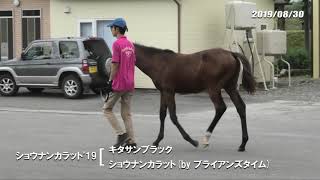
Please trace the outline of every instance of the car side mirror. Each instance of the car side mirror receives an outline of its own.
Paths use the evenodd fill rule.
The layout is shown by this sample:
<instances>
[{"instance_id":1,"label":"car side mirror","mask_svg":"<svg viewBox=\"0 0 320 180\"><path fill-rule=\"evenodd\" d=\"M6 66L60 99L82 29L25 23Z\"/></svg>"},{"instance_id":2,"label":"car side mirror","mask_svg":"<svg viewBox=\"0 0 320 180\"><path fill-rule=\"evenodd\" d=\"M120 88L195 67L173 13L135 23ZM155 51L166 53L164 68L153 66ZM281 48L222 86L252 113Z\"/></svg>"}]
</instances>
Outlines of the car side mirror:
<instances>
[{"instance_id":1,"label":"car side mirror","mask_svg":"<svg viewBox=\"0 0 320 180\"><path fill-rule=\"evenodd\" d=\"M26 56L25 52L22 52L21 55L21 60L25 60L26 58Z\"/></svg>"}]
</instances>

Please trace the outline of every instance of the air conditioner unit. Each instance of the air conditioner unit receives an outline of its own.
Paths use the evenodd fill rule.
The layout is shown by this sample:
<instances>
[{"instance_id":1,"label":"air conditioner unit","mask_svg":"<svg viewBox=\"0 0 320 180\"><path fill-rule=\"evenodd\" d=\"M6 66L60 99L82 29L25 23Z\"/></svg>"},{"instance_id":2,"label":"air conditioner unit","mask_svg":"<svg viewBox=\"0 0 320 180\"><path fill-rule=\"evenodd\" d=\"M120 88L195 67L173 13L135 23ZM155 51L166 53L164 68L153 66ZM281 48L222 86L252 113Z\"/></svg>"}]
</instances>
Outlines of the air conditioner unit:
<instances>
[{"instance_id":1,"label":"air conditioner unit","mask_svg":"<svg viewBox=\"0 0 320 180\"><path fill-rule=\"evenodd\" d=\"M265 30L261 31L258 31L257 34L257 46L258 52L259 54L263 54L263 53L268 56L279 55L281 55L286 54L287 50L287 38L286 31L276 30Z\"/></svg>"},{"instance_id":2,"label":"air conditioner unit","mask_svg":"<svg viewBox=\"0 0 320 180\"><path fill-rule=\"evenodd\" d=\"M234 29L239 30L248 29L252 29L256 27L256 21L252 16L252 12L257 10L256 5L256 3L240 1L231 1L227 3L226 2L225 8L226 16L226 28L231 29L234 23Z\"/></svg>"}]
</instances>

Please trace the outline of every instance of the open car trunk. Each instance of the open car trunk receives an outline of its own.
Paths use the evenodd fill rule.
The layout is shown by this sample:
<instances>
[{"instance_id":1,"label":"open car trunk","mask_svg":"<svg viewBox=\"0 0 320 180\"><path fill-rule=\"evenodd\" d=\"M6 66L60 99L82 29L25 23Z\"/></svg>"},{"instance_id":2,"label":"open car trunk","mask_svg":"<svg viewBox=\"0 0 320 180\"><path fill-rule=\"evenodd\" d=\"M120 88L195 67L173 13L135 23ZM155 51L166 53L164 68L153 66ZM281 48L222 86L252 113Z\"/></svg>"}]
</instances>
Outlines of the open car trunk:
<instances>
[{"instance_id":1,"label":"open car trunk","mask_svg":"<svg viewBox=\"0 0 320 180\"><path fill-rule=\"evenodd\" d=\"M100 38L89 38L83 42L84 44L85 49L89 52L89 54L87 58L89 62L90 65L96 64L97 68L97 73L90 74L93 79L92 87L93 85L94 87L93 88L97 87L101 87L101 85L104 85L106 81L108 81L110 73L109 69L108 71L106 65L107 60L111 58L112 56L110 51L104 39Z\"/></svg>"}]
</instances>

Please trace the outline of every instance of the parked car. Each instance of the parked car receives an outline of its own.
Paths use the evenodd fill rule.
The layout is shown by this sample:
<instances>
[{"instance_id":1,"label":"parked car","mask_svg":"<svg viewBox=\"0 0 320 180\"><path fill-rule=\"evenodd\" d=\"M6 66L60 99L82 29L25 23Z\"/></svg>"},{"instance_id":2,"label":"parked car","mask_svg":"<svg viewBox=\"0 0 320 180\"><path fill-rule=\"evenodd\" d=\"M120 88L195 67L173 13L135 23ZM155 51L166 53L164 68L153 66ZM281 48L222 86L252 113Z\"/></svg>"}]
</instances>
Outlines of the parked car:
<instances>
[{"instance_id":1,"label":"parked car","mask_svg":"<svg viewBox=\"0 0 320 180\"><path fill-rule=\"evenodd\" d=\"M99 38L59 38L61 39L39 40L34 41L25 49L20 58L0 62L0 94L3 96L15 96L20 87L26 87L32 92L38 93L47 88L60 88L63 92L66 98L70 98L73 99L81 97L84 91L90 89L97 93L99 92L98 89L104 87L108 79L108 74L105 65L108 58L111 58L111 52L103 39Z\"/></svg>"}]
</instances>

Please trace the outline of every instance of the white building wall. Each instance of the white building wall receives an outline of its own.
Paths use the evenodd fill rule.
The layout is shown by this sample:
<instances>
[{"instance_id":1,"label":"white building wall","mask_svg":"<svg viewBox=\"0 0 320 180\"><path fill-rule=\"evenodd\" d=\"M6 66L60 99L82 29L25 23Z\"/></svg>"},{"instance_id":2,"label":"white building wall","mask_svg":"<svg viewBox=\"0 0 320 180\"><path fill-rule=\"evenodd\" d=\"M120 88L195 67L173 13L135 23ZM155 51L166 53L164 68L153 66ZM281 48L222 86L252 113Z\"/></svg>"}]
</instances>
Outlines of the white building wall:
<instances>
[{"instance_id":1,"label":"white building wall","mask_svg":"<svg viewBox=\"0 0 320 180\"><path fill-rule=\"evenodd\" d=\"M135 42L141 43L147 45L163 48L170 49L177 51L178 47L178 23L177 6L173 0L123 0L119 1L113 0L92 0L88 1L82 0L51 0L51 37L77 36L78 21L82 19L112 19L118 17L122 17L127 20L129 31L127 35ZM211 48L220 47L225 47L224 41L227 35L225 25L225 3L229 0L181 0L182 7L181 12L181 53L191 53ZM136 86L139 88L154 88L152 81L138 69L136 69ZM274 0L250 0L256 2L258 10L274 10ZM274 29L274 23L272 19L259 19L260 23L264 23L268 24L268 29ZM68 14L64 13L65 7L70 7L72 13ZM266 72L269 72L267 65L264 65ZM259 80L261 78L259 74L255 73Z\"/></svg>"}]
</instances>

